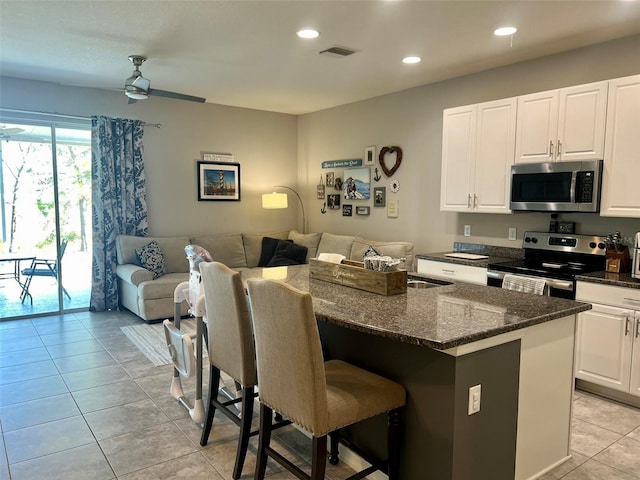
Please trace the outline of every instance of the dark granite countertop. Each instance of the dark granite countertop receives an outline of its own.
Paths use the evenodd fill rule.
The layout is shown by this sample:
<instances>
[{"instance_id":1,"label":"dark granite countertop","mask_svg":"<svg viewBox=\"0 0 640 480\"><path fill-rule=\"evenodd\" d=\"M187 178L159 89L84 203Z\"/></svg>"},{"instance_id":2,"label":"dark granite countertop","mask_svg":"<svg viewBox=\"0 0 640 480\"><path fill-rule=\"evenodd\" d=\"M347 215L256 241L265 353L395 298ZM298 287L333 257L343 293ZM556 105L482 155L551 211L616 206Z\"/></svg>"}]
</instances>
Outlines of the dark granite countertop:
<instances>
[{"instance_id":1,"label":"dark granite countertop","mask_svg":"<svg viewBox=\"0 0 640 480\"><path fill-rule=\"evenodd\" d=\"M241 271L244 279L263 277L263 269L270 278L279 272L282 280L303 291L310 291L314 298L314 309L318 319L357 330L439 350L444 350L566 316L590 309L592 305L559 298L542 296L465 283L455 283L429 288L408 288L407 294L384 296L309 278L308 265L287 267L274 267L281 270L255 268Z\"/></svg>"},{"instance_id":2,"label":"dark granite countertop","mask_svg":"<svg viewBox=\"0 0 640 480\"><path fill-rule=\"evenodd\" d=\"M640 289L640 279L633 278L630 273L613 273L602 271L581 275L577 275L575 280L622 287Z\"/></svg>"}]
</instances>

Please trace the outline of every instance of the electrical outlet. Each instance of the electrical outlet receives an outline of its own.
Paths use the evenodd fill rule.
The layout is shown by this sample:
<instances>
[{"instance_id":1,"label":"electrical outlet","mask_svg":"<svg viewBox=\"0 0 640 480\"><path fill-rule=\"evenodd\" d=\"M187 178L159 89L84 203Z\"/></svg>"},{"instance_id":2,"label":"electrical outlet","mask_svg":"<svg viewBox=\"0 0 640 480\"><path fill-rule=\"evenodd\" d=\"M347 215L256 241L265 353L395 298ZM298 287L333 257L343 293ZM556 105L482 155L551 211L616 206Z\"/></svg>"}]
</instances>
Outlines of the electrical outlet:
<instances>
[{"instance_id":1,"label":"electrical outlet","mask_svg":"<svg viewBox=\"0 0 640 480\"><path fill-rule=\"evenodd\" d=\"M468 409L468 415L471 415L480 412L481 388L481 384L479 384L469 388Z\"/></svg>"},{"instance_id":2,"label":"electrical outlet","mask_svg":"<svg viewBox=\"0 0 640 480\"><path fill-rule=\"evenodd\" d=\"M517 229L514 227L509 227L508 232L508 239L511 240L516 240Z\"/></svg>"},{"instance_id":3,"label":"electrical outlet","mask_svg":"<svg viewBox=\"0 0 640 480\"><path fill-rule=\"evenodd\" d=\"M471 236L471 225L464 225L464 236Z\"/></svg>"}]
</instances>

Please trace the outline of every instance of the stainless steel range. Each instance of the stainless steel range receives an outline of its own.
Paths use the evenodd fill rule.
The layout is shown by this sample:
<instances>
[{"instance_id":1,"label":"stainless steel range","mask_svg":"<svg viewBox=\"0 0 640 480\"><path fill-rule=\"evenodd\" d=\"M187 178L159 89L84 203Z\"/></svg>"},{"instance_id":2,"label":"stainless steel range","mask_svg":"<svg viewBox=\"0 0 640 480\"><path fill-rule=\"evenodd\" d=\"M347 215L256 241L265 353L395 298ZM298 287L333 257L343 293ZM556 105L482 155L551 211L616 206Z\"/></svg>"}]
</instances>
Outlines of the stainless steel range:
<instances>
[{"instance_id":1,"label":"stainless steel range","mask_svg":"<svg viewBox=\"0 0 640 480\"><path fill-rule=\"evenodd\" d=\"M523 240L524 259L501 263L492 263L488 265L487 280L487 285L501 287L506 273L546 280L548 295L556 297L575 299L575 279L576 275L605 270L606 256L604 237L594 236L540 232L525 232Z\"/></svg>"}]
</instances>

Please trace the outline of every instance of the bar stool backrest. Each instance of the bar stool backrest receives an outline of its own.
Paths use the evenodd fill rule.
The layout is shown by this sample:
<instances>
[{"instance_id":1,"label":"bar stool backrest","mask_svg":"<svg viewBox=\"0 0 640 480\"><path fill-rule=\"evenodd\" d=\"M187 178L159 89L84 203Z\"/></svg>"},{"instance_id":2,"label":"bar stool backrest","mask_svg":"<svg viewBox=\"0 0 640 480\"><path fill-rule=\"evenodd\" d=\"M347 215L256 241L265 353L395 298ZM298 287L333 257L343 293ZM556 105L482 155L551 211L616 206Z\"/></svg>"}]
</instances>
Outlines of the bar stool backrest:
<instances>
[{"instance_id":1,"label":"bar stool backrest","mask_svg":"<svg viewBox=\"0 0 640 480\"><path fill-rule=\"evenodd\" d=\"M249 279L247 283L255 334L260 401L287 417L313 434L324 431L328 423L326 378L320 339L311 296L279 281L263 279Z\"/></svg>"}]
</instances>

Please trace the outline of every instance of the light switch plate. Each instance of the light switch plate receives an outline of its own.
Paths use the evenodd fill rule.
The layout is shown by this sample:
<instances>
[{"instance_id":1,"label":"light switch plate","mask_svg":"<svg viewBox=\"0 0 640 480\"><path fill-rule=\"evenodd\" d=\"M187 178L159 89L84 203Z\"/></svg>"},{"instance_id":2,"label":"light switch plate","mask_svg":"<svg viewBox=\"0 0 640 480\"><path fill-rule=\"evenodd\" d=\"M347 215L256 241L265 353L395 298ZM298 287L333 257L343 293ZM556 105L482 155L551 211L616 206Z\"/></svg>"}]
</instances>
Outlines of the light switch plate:
<instances>
[{"instance_id":1,"label":"light switch plate","mask_svg":"<svg viewBox=\"0 0 640 480\"><path fill-rule=\"evenodd\" d=\"M464 236L471 236L471 225L464 225Z\"/></svg>"},{"instance_id":2,"label":"light switch plate","mask_svg":"<svg viewBox=\"0 0 640 480\"><path fill-rule=\"evenodd\" d=\"M481 384L479 384L469 388L468 411L468 415L471 415L480 412L481 390Z\"/></svg>"},{"instance_id":3,"label":"light switch plate","mask_svg":"<svg viewBox=\"0 0 640 480\"><path fill-rule=\"evenodd\" d=\"M399 214L399 204L397 199L392 199L388 201L387 212L387 216L391 218L397 218Z\"/></svg>"},{"instance_id":4,"label":"light switch plate","mask_svg":"<svg viewBox=\"0 0 640 480\"><path fill-rule=\"evenodd\" d=\"M509 227L508 234L508 239L511 240L516 240L517 231L515 227Z\"/></svg>"}]
</instances>

